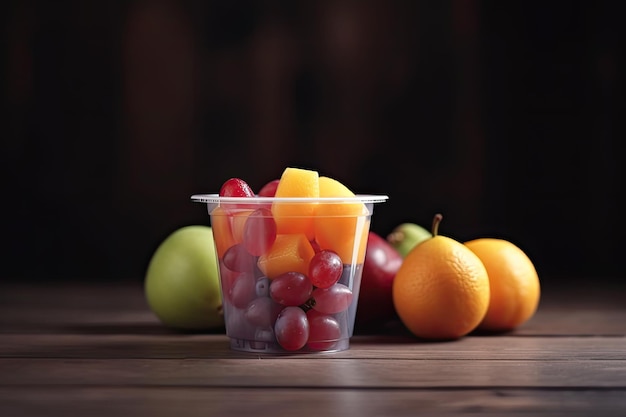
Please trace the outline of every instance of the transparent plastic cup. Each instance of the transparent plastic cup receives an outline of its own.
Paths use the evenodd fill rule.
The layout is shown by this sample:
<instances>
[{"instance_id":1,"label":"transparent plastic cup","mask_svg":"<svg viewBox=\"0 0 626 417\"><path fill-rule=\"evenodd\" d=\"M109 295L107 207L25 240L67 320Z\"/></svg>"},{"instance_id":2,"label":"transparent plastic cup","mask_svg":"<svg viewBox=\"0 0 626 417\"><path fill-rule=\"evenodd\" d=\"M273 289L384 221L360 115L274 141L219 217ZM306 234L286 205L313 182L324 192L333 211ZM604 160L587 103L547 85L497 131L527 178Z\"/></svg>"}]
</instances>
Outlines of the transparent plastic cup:
<instances>
[{"instance_id":1,"label":"transparent plastic cup","mask_svg":"<svg viewBox=\"0 0 626 417\"><path fill-rule=\"evenodd\" d=\"M353 332L366 246L374 204L386 201L388 197L384 195L357 195L353 197L309 198L237 197L221 197L216 194L195 194L190 199L207 205L217 253L226 332L233 350L258 353L296 353L335 352L348 349Z\"/></svg>"}]
</instances>

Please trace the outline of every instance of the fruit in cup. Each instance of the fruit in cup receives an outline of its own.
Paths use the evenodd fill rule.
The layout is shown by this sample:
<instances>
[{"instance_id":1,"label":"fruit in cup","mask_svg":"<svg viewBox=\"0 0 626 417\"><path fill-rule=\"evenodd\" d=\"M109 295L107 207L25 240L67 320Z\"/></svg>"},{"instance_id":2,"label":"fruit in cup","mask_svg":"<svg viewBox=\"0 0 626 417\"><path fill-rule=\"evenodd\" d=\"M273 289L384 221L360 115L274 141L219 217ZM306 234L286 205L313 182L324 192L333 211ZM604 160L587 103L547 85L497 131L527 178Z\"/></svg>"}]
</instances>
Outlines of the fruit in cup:
<instances>
[{"instance_id":1,"label":"fruit in cup","mask_svg":"<svg viewBox=\"0 0 626 417\"><path fill-rule=\"evenodd\" d=\"M254 256L259 256L265 253L271 248L275 241L277 236L277 227L269 209L260 207L247 216L243 230L243 234L242 238L244 246L249 253Z\"/></svg>"},{"instance_id":2,"label":"fruit in cup","mask_svg":"<svg viewBox=\"0 0 626 417\"><path fill-rule=\"evenodd\" d=\"M322 204L317 208L315 222L315 238L321 249L331 249L338 253L344 263L362 263L364 259L369 227L369 219L365 205L361 202L347 203L342 202L335 204ZM339 197L354 198L354 193L338 181L327 177L319 177L319 183L320 197ZM358 252L354 255L355 239L359 239Z\"/></svg>"},{"instance_id":3,"label":"fruit in cup","mask_svg":"<svg viewBox=\"0 0 626 417\"><path fill-rule=\"evenodd\" d=\"M314 285L319 288L327 288L335 284L341 277L343 270L343 264L341 259L338 254L331 250L321 250L315 254L309 263L309 278Z\"/></svg>"},{"instance_id":4,"label":"fruit in cup","mask_svg":"<svg viewBox=\"0 0 626 417\"><path fill-rule=\"evenodd\" d=\"M300 350L308 341L310 329L306 314L301 308L292 306L286 306L279 314L274 325L274 329L277 340L284 349L290 351Z\"/></svg>"},{"instance_id":5,"label":"fruit in cup","mask_svg":"<svg viewBox=\"0 0 626 417\"><path fill-rule=\"evenodd\" d=\"M353 295L352 291L345 285L341 283L337 283L327 288L315 288L312 293L312 300L311 305L313 309L321 313L330 314L338 313L346 310L350 305L352 303Z\"/></svg>"},{"instance_id":6,"label":"fruit in cup","mask_svg":"<svg viewBox=\"0 0 626 417\"><path fill-rule=\"evenodd\" d=\"M243 239L244 229L248 218L254 211L254 209L250 209L248 210L240 210L233 212L229 224L231 231L232 236L236 243L242 243Z\"/></svg>"},{"instance_id":7,"label":"fruit in cup","mask_svg":"<svg viewBox=\"0 0 626 417\"><path fill-rule=\"evenodd\" d=\"M281 274L271 281L269 287L269 295L272 300L284 306L297 306L305 304L310 298L313 290L313 285L309 278L304 274L292 271Z\"/></svg>"},{"instance_id":8,"label":"fruit in cup","mask_svg":"<svg viewBox=\"0 0 626 417\"><path fill-rule=\"evenodd\" d=\"M231 178L222 184L219 194L220 196L229 197L253 197L254 193L249 185L244 180L237 178Z\"/></svg>"},{"instance_id":9,"label":"fruit in cup","mask_svg":"<svg viewBox=\"0 0 626 417\"><path fill-rule=\"evenodd\" d=\"M392 295L392 289L393 281L403 261L403 257L386 239L372 231L369 231L360 287L359 300L355 321L355 326L360 330L370 330L381 326L397 318Z\"/></svg>"},{"instance_id":10,"label":"fruit in cup","mask_svg":"<svg viewBox=\"0 0 626 417\"><path fill-rule=\"evenodd\" d=\"M223 207L216 207L211 214L211 226L213 230L214 239L217 252L219 258L222 259L226 251L231 247L237 243L232 230L231 222L231 218L228 214L227 210Z\"/></svg>"},{"instance_id":11,"label":"fruit in cup","mask_svg":"<svg viewBox=\"0 0 626 417\"><path fill-rule=\"evenodd\" d=\"M258 195L260 197L274 197L276 193L276 190L280 181L280 179L276 179L267 183L259 190Z\"/></svg>"},{"instance_id":12,"label":"fruit in cup","mask_svg":"<svg viewBox=\"0 0 626 417\"><path fill-rule=\"evenodd\" d=\"M321 313L311 308L306 314L309 325L309 337L307 343L308 349L321 351L332 349L341 335L341 327L337 319L332 315Z\"/></svg>"},{"instance_id":13,"label":"fruit in cup","mask_svg":"<svg viewBox=\"0 0 626 417\"><path fill-rule=\"evenodd\" d=\"M273 245L269 248L268 252L261 255L258 259L258 267L264 275L271 279L288 272L299 272L306 275L309 269L309 264L315 253L309 241L304 234L297 233L295 234L285 234L277 235Z\"/></svg>"},{"instance_id":14,"label":"fruit in cup","mask_svg":"<svg viewBox=\"0 0 626 417\"><path fill-rule=\"evenodd\" d=\"M301 233L305 235L308 240L314 240L314 219L317 203L298 203L276 202L272 204L272 213L277 225L277 230L279 234L288 234ZM320 196L319 189L319 174L315 171L297 168L286 168L281 176L280 180L275 193L275 197L292 197L317 198Z\"/></svg>"},{"instance_id":15,"label":"fruit in cup","mask_svg":"<svg viewBox=\"0 0 626 417\"><path fill-rule=\"evenodd\" d=\"M361 201L338 201L331 204L319 204L315 202L296 202L274 201L268 209L265 202L219 205L211 212L211 221L215 226L219 258L222 270L222 286L225 294L224 309L228 322L226 329L230 337L248 340L251 346L256 345L262 335L262 341L273 342L288 351L307 349L314 351L334 349L339 339L349 337L345 316L355 300L351 288L362 268L369 227L369 212ZM297 168L286 168L279 180L266 184L257 196L273 196L283 198L356 197L349 189L336 180L318 175L316 171ZM221 192L245 194L241 190L249 189L243 180L230 178L220 191L221 197L235 197ZM231 332L230 323L236 326ZM221 233L227 234L222 240Z\"/></svg>"},{"instance_id":16,"label":"fruit in cup","mask_svg":"<svg viewBox=\"0 0 626 417\"><path fill-rule=\"evenodd\" d=\"M278 178L267 183L259 190L258 195L260 197L275 197L276 190L280 181ZM266 206L267 208L271 210L271 204L264 204L261 206Z\"/></svg>"},{"instance_id":17,"label":"fruit in cup","mask_svg":"<svg viewBox=\"0 0 626 417\"><path fill-rule=\"evenodd\" d=\"M149 306L162 323L169 327L186 330L215 329L223 326L222 302L212 229L208 226L192 225L176 230L162 241L153 254L149 262L144 283L144 292Z\"/></svg>"}]
</instances>

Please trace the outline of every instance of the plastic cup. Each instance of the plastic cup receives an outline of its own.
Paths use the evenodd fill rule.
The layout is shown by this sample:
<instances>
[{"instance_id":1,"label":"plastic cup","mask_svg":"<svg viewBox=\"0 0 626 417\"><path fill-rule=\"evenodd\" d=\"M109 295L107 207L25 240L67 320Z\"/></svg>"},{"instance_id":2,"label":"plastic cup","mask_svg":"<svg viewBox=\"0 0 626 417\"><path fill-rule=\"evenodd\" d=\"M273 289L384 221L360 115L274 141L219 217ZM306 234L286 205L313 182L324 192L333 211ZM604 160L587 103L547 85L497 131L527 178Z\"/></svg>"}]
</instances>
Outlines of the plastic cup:
<instances>
[{"instance_id":1,"label":"plastic cup","mask_svg":"<svg viewBox=\"0 0 626 417\"><path fill-rule=\"evenodd\" d=\"M207 204L219 265L219 271L226 333L232 350L259 353L296 353L335 352L348 349L353 332L366 247L374 203L385 202L389 197L382 195L357 195L353 197L310 198L236 197L221 197L216 194L198 194L191 197L193 201Z\"/></svg>"}]
</instances>

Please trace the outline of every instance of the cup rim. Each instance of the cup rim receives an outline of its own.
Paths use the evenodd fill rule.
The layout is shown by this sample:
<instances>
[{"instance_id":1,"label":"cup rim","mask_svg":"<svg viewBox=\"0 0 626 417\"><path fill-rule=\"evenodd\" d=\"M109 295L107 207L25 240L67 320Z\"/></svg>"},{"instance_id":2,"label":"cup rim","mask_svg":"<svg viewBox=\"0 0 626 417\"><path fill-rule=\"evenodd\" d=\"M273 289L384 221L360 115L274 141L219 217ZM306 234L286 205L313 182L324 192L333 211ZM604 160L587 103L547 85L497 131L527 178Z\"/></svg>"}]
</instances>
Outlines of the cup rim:
<instances>
[{"instance_id":1,"label":"cup rim","mask_svg":"<svg viewBox=\"0 0 626 417\"><path fill-rule=\"evenodd\" d=\"M376 203L385 202L389 197L386 195L364 194L357 194L352 197L321 197L317 198L305 197L263 197L259 196L251 197L224 197L216 194L195 194L190 197L193 202L206 203L219 203L242 204L251 203L255 204L264 203L282 202L287 203L355 203L359 202L364 203Z\"/></svg>"}]
</instances>

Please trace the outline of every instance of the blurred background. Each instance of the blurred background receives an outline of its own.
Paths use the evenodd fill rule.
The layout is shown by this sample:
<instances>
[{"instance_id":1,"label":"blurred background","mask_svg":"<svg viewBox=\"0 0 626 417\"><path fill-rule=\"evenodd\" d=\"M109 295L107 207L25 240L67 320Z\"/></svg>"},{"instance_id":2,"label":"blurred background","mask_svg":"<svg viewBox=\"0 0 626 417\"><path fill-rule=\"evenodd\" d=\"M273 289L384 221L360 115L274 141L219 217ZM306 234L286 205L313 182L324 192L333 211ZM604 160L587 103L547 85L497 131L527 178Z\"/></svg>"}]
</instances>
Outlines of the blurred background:
<instances>
[{"instance_id":1,"label":"blurred background","mask_svg":"<svg viewBox=\"0 0 626 417\"><path fill-rule=\"evenodd\" d=\"M594 282L622 282L624 253L623 156L618 138L624 137L624 27L622 2L558 1L551 2L455 0L429 1L198 1L23 1L4 2L0 9L2 24L2 84L1 163L3 187L2 280L142 280L151 254L165 237L183 225L209 223L205 206L190 201L191 194L216 192L226 179L239 176L257 190L289 166L308 168L338 179L358 193L388 194L390 200L375 207L372 230L384 236L402 221L429 226L436 211L445 216L439 233L461 240L485 236L508 238L528 253L545 283Z\"/></svg>"}]
</instances>

